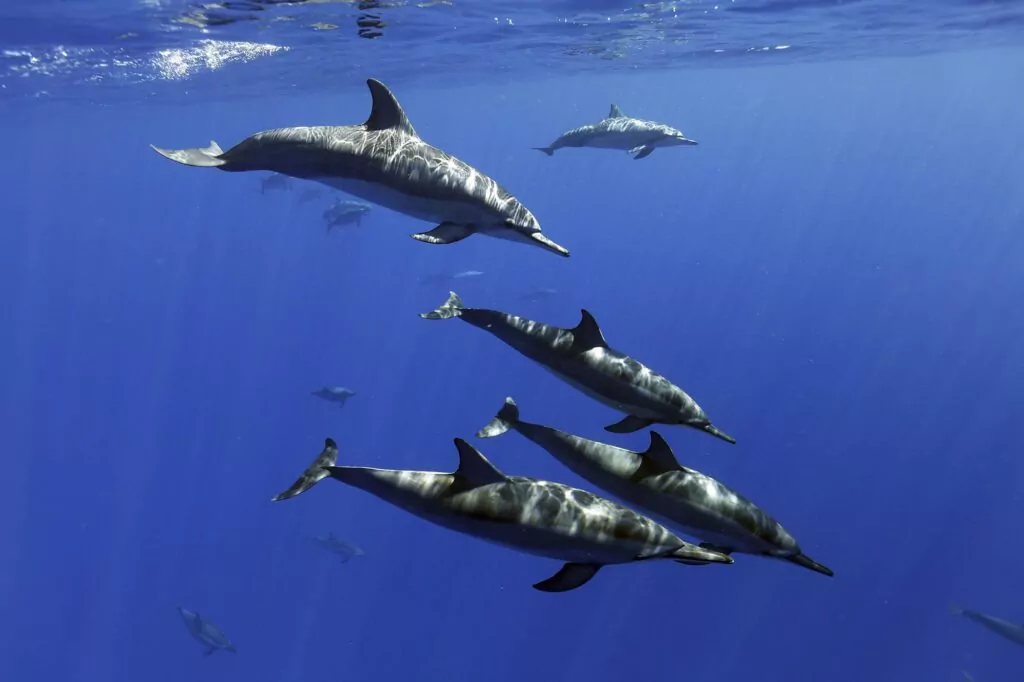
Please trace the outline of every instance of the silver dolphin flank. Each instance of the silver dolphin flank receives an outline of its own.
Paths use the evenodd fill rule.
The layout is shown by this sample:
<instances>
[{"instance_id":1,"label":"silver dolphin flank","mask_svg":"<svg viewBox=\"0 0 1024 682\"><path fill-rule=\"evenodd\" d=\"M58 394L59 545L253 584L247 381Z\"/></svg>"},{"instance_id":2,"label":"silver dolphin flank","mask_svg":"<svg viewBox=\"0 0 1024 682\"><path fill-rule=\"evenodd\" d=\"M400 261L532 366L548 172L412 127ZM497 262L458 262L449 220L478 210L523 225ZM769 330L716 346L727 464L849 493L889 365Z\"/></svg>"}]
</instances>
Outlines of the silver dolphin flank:
<instances>
[{"instance_id":1,"label":"silver dolphin flank","mask_svg":"<svg viewBox=\"0 0 1024 682\"><path fill-rule=\"evenodd\" d=\"M617 105L612 104L608 116L597 123L584 125L565 132L547 147L534 148L552 156L556 150L564 148L594 148L624 150L635 155L633 159L638 160L650 155L657 148L684 146L697 146L697 141L688 138L680 131L667 125L624 115Z\"/></svg>"},{"instance_id":2,"label":"silver dolphin flank","mask_svg":"<svg viewBox=\"0 0 1024 682\"><path fill-rule=\"evenodd\" d=\"M586 309L581 311L582 319L574 329L562 328L492 310L467 308L455 292L450 292L448 300L433 312L419 314L424 319L441 320L456 317L495 336L525 356L535 361L567 383L599 402L629 415L615 424L605 427L608 432L630 433L655 423L685 426L700 430L733 444L736 440L712 424L703 409L682 389L636 360L610 347L596 321Z\"/></svg>"},{"instance_id":3,"label":"silver dolphin flank","mask_svg":"<svg viewBox=\"0 0 1024 682\"><path fill-rule=\"evenodd\" d=\"M190 611L180 606L176 607L191 635L205 647L204 655L208 656L219 650L237 653L236 648L221 630L195 612Z\"/></svg>"},{"instance_id":4,"label":"silver dolphin flank","mask_svg":"<svg viewBox=\"0 0 1024 682\"><path fill-rule=\"evenodd\" d=\"M514 430L547 451L577 475L668 525L707 542L703 546L729 554L736 552L778 558L829 576L835 575L830 569L812 560L803 553L798 543L782 525L752 502L711 477L680 465L667 442L655 431L650 431L650 445L646 451L637 452L569 434L549 427L522 421L515 401L509 396L494 419L476 433L479 438L490 438Z\"/></svg>"},{"instance_id":5,"label":"silver dolphin flank","mask_svg":"<svg viewBox=\"0 0 1024 682\"><path fill-rule=\"evenodd\" d=\"M418 517L445 528L522 552L565 562L555 575L534 585L537 590L562 593L586 584L603 566L657 559L669 559L683 564L733 563L726 554L688 544L659 523L626 507L596 495L558 483L504 474L471 445L459 438L454 441L459 453L459 467L452 473L337 466L338 447L329 437L316 461L285 491L273 498L274 502L299 496L327 476L367 492Z\"/></svg>"},{"instance_id":6,"label":"silver dolphin flank","mask_svg":"<svg viewBox=\"0 0 1024 682\"><path fill-rule=\"evenodd\" d=\"M565 257L569 251L543 235L538 221L524 205L497 182L480 171L420 139L396 98L384 84L371 78L367 82L372 98L372 110L367 120L361 125L297 127L268 130L252 135L225 152L214 141L206 148L171 150L150 146L164 157L188 166L216 168L232 172L268 170L292 177L319 182L365 200L421 220L439 223L433 230L412 235L417 240L433 244L453 244L475 233L540 247Z\"/></svg>"}]
</instances>

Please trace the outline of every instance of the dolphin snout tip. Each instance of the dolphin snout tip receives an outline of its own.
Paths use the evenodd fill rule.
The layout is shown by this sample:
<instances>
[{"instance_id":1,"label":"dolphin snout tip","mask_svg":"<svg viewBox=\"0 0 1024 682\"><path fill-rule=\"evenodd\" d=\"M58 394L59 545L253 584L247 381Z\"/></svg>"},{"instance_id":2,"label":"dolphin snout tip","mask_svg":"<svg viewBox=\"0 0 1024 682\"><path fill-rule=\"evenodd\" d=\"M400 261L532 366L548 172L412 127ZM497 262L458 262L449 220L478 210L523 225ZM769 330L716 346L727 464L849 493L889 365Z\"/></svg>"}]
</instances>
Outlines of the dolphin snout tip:
<instances>
[{"instance_id":1,"label":"dolphin snout tip","mask_svg":"<svg viewBox=\"0 0 1024 682\"><path fill-rule=\"evenodd\" d=\"M566 257L570 256L569 250L551 240L538 231L531 234L530 238L537 242L540 246L561 256Z\"/></svg>"},{"instance_id":2,"label":"dolphin snout tip","mask_svg":"<svg viewBox=\"0 0 1024 682\"><path fill-rule=\"evenodd\" d=\"M695 140L687 138L682 138L681 141L683 145L690 146L698 146L699 143Z\"/></svg>"}]
</instances>

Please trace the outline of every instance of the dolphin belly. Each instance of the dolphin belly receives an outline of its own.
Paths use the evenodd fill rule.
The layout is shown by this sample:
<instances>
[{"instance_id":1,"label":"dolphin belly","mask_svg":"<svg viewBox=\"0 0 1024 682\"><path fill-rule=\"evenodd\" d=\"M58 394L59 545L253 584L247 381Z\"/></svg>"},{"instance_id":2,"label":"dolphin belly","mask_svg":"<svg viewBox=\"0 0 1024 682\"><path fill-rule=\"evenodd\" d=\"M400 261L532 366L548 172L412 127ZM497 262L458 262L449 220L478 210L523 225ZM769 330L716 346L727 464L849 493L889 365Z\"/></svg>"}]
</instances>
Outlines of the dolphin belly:
<instances>
[{"instance_id":1,"label":"dolphin belly","mask_svg":"<svg viewBox=\"0 0 1024 682\"><path fill-rule=\"evenodd\" d=\"M448 222L467 225L484 225L499 222L499 217L487 210L468 202L433 196L428 193L405 191L401 187L349 177L329 176L318 176L309 179L413 218L436 223Z\"/></svg>"}]
</instances>

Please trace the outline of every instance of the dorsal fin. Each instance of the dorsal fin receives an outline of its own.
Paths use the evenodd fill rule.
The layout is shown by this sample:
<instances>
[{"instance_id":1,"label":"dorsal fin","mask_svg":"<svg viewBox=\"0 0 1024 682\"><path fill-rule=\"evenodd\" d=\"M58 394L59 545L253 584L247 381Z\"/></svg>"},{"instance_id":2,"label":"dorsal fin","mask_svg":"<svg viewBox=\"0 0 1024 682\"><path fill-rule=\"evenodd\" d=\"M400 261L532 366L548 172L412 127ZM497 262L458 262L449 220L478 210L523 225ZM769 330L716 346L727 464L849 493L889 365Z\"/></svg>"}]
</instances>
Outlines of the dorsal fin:
<instances>
[{"instance_id":1,"label":"dorsal fin","mask_svg":"<svg viewBox=\"0 0 1024 682\"><path fill-rule=\"evenodd\" d=\"M663 472L685 470L685 468L680 465L671 448L664 438L657 432L652 430L650 433L650 444L648 449L641 454L646 458L653 467Z\"/></svg>"},{"instance_id":2,"label":"dorsal fin","mask_svg":"<svg viewBox=\"0 0 1024 682\"><path fill-rule=\"evenodd\" d=\"M459 467L455 473L463 482L471 487L477 487L494 483L503 482L508 478L499 470L480 452L467 442L460 438L455 438L454 442L459 452Z\"/></svg>"},{"instance_id":3,"label":"dorsal fin","mask_svg":"<svg viewBox=\"0 0 1024 682\"><path fill-rule=\"evenodd\" d=\"M398 101L389 89L382 83L374 79L368 79L367 84L370 90L372 99L372 106L370 115L364 124L368 130L380 131L396 128L411 136L418 136Z\"/></svg>"},{"instance_id":4,"label":"dorsal fin","mask_svg":"<svg viewBox=\"0 0 1024 682\"><path fill-rule=\"evenodd\" d=\"M621 110L615 103L611 104L609 113L607 118L616 118L625 117Z\"/></svg>"},{"instance_id":5,"label":"dorsal fin","mask_svg":"<svg viewBox=\"0 0 1024 682\"><path fill-rule=\"evenodd\" d=\"M581 309L581 321L571 331L573 335L573 342L571 348L571 352L585 352L596 347L607 348L608 344L604 338L600 328L594 317L585 309Z\"/></svg>"}]
</instances>

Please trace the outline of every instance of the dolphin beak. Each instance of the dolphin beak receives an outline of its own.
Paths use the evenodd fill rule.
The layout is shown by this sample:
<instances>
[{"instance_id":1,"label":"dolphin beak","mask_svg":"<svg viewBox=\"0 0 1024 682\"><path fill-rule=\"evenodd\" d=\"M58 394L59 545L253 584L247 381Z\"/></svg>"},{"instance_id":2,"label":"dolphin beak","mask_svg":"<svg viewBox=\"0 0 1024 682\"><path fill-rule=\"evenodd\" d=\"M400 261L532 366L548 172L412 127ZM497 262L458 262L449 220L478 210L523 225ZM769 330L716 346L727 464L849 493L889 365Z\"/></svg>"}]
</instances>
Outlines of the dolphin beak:
<instances>
[{"instance_id":1,"label":"dolphin beak","mask_svg":"<svg viewBox=\"0 0 1024 682\"><path fill-rule=\"evenodd\" d=\"M567 249L559 245L545 236L541 232L537 231L530 234L529 237L538 243L544 248L564 257L569 257L570 253Z\"/></svg>"},{"instance_id":2,"label":"dolphin beak","mask_svg":"<svg viewBox=\"0 0 1024 682\"><path fill-rule=\"evenodd\" d=\"M680 138L680 143L685 146L697 146L699 143L695 140L683 137L684 138Z\"/></svg>"}]
</instances>

